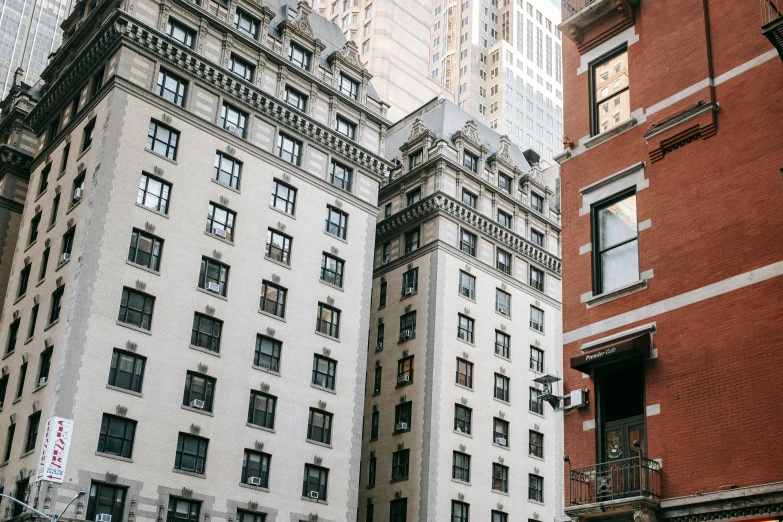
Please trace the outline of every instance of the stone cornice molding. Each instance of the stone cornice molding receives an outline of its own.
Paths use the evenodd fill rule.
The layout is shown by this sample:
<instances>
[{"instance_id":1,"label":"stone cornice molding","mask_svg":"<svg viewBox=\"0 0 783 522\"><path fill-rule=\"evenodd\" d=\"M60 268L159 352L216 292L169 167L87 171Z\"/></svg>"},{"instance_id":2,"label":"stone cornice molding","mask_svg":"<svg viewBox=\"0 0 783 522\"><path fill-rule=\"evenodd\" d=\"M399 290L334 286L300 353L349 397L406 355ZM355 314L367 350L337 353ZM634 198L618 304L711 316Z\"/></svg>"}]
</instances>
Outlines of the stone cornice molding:
<instances>
[{"instance_id":1,"label":"stone cornice molding","mask_svg":"<svg viewBox=\"0 0 783 522\"><path fill-rule=\"evenodd\" d=\"M11 172L16 175L27 179L29 178L30 168L33 158L32 156L4 144L0 146L0 172L3 176L6 171Z\"/></svg>"}]
</instances>

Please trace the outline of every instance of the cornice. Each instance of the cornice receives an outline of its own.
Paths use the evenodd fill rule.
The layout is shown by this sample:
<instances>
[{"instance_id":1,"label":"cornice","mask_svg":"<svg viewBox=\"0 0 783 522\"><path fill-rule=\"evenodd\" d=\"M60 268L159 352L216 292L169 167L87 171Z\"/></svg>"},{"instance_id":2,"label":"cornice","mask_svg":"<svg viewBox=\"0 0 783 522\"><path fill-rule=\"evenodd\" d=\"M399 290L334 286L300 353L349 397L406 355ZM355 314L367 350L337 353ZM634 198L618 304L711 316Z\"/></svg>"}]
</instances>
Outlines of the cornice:
<instances>
[{"instance_id":1,"label":"cornice","mask_svg":"<svg viewBox=\"0 0 783 522\"><path fill-rule=\"evenodd\" d=\"M0 145L0 172L6 171L10 171L17 175L24 177L25 179L29 178L30 171L30 167L33 157L25 153L6 145Z\"/></svg>"}]
</instances>

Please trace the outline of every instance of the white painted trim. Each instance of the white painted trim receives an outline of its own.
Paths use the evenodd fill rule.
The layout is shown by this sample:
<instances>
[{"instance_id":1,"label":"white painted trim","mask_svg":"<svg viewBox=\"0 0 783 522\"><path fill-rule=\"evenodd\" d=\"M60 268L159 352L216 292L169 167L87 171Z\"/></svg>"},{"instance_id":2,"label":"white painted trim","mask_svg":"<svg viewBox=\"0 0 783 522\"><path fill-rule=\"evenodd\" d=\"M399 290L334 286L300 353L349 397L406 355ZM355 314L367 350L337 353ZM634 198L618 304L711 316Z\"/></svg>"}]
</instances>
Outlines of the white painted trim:
<instances>
[{"instance_id":1,"label":"white painted trim","mask_svg":"<svg viewBox=\"0 0 783 522\"><path fill-rule=\"evenodd\" d=\"M654 404L650 405L646 405L646 415L647 417L654 416L660 414L661 408L660 409L660 404Z\"/></svg>"},{"instance_id":2,"label":"white painted trim","mask_svg":"<svg viewBox=\"0 0 783 522\"><path fill-rule=\"evenodd\" d=\"M582 255L588 253L592 251L592 243L588 243L579 247L579 255Z\"/></svg>"},{"instance_id":3,"label":"white painted trim","mask_svg":"<svg viewBox=\"0 0 783 522\"><path fill-rule=\"evenodd\" d=\"M719 85L770 60L777 58L778 54L775 49L772 49L767 52L716 77L713 82L715 86Z\"/></svg>"},{"instance_id":4,"label":"white painted trim","mask_svg":"<svg viewBox=\"0 0 783 522\"><path fill-rule=\"evenodd\" d=\"M694 290L653 303L583 327L563 333L563 343L567 344L618 328L641 321L721 295L773 278L783 276L783 260L775 263L716 282Z\"/></svg>"},{"instance_id":5,"label":"white painted trim","mask_svg":"<svg viewBox=\"0 0 783 522\"><path fill-rule=\"evenodd\" d=\"M596 423L595 419L591 419L583 422L583 431L587 431L595 429Z\"/></svg>"},{"instance_id":6,"label":"white painted trim","mask_svg":"<svg viewBox=\"0 0 783 522\"><path fill-rule=\"evenodd\" d=\"M592 205L613 195L630 188L635 185L637 193L649 186L649 179L645 178L645 162L640 162L623 169L579 190L582 196L582 205L579 211L579 216L589 215Z\"/></svg>"},{"instance_id":7,"label":"white painted trim","mask_svg":"<svg viewBox=\"0 0 783 522\"><path fill-rule=\"evenodd\" d=\"M624 43L629 47L639 41L639 36L635 32L635 25L630 27L594 48L580 55L580 67L576 70L577 76L589 71L589 64L598 58L611 51L619 47Z\"/></svg>"}]
</instances>

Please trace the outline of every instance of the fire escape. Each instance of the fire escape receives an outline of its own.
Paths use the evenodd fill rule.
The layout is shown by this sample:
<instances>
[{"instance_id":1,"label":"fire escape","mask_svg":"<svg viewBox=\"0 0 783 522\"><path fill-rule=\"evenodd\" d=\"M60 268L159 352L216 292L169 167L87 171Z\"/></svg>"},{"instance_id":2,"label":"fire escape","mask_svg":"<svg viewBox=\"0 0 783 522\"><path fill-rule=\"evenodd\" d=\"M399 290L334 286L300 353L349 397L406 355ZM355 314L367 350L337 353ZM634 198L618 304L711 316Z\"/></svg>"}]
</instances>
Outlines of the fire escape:
<instances>
[{"instance_id":1,"label":"fire escape","mask_svg":"<svg viewBox=\"0 0 783 522\"><path fill-rule=\"evenodd\" d=\"M777 50L783 60L783 15L780 9L779 0L761 0L762 32Z\"/></svg>"}]
</instances>

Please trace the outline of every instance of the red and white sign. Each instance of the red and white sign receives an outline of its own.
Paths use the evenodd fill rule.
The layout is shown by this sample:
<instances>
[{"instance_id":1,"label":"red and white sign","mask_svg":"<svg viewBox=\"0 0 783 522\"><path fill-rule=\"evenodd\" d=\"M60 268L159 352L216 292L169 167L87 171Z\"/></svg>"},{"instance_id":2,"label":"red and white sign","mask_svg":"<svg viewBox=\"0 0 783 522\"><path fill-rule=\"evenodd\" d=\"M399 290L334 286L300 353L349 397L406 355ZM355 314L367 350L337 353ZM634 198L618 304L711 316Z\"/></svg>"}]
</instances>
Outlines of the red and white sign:
<instances>
[{"instance_id":1,"label":"red and white sign","mask_svg":"<svg viewBox=\"0 0 783 522\"><path fill-rule=\"evenodd\" d=\"M73 428L73 420L57 417L52 417L47 421L36 478L36 483L43 480L58 483L63 483L68 454Z\"/></svg>"}]
</instances>

